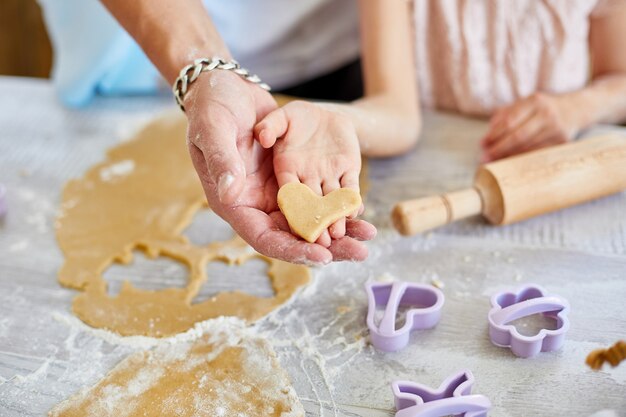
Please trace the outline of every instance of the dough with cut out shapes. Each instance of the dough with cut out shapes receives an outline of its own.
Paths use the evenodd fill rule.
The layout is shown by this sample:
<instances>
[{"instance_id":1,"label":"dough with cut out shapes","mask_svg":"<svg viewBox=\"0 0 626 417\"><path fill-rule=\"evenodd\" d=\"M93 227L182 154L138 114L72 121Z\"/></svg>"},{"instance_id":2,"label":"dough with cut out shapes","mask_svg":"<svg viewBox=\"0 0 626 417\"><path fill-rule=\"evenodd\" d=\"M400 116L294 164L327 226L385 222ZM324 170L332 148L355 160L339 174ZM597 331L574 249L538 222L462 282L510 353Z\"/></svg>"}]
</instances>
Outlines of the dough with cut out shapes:
<instances>
[{"instance_id":1,"label":"dough with cut out shapes","mask_svg":"<svg viewBox=\"0 0 626 417\"><path fill-rule=\"evenodd\" d=\"M108 152L106 161L90 168L83 178L69 181L64 188L56 229L57 239L66 260L59 272L59 281L62 285L82 291L73 301L73 311L84 322L94 327L105 328L122 335L170 336L188 330L197 322L220 316L236 316L249 321L257 320L287 301L296 291L310 281L310 271L303 265L294 265L265 257L257 253L238 237L226 242L217 242L204 246L193 245L181 233L190 223L195 213L206 205L203 191L189 157L186 145L186 120L182 114L159 119L149 124L132 139L113 148ZM114 262L126 264L132 261L132 252L135 248L144 251L149 257L168 256L185 264L189 270L189 278L185 288L171 288L155 291L141 290L126 282L117 296L110 296L102 273ZM191 304L206 279L206 265L212 261L240 264L257 257L269 264L268 274L275 296L267 298L254 296L240 291L224 292L203 302Z\"/></svg>"}]
</instances>

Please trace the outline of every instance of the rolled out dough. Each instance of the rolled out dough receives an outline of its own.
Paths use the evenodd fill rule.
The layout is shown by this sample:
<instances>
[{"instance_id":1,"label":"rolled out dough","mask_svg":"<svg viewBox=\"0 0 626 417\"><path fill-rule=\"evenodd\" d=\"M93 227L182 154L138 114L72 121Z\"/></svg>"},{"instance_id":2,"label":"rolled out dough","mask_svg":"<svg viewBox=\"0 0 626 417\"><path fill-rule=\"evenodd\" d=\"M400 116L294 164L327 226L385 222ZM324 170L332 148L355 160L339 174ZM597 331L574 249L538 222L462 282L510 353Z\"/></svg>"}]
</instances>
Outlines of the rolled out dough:
<instances>
[{"instance_id":1,"label":"rolled out dough","mask_svg":"<svg viewBox=\"0 0 626 417\"><path fill-rule=\"evenodd\" d=\"M202 188L190 161L186 147L186 119L178 113L152 122L133 139L113 148L108 152L106 161L91 168L83 178L69 181L63 191L61 208L56 227L57 238L66 260L59 272L59 281L62 285L82 291L73 301L73 311L84 322L94 327L105 328L123 335L169 336L188 330L197 322L224 315L235 316L251 321L259 319L287 300L302 286L310 280L310 271L305 267L267 258L255 252L238 237L226 242L216 242L203 247L193 245L181 233L190 223L195 213L206 205ZM126 264L132 261L132 252L137 248L153 258L163 255L179 260L189 268L189 279L185 288L170 288L156 291L140 290L126 281L117 297L110 297L102 273L114 262ZM262 259L269 264L268 273L275 295L269 298L258 297L239 291L218 293L215 297L196 304L191 303L206 279L206 265L212 261L240 264L252 258Z\"/></svg>"},{"instance_id":2,"label":"rolled out dough","mask_svg":"<svg viewBox=\"0 0 626 417\"><path fill-rule=\"evenodd\" d=\"M354 190L346 188L337 189L324 196L317 195L307 186L301 183L289 183L282 186L278 193L278 204L292 230L308 242L315 242L324 230L338 220L358 210L362 202L360 194Z\"/></svg>"},{"instance_id":3,"label":"rolled out dough","mask_svg":"<svg viewBox=\"0 0 626 417\"><path fill-rule=\"evenodd\" d=\"M252 336L243 323L218 319L215 329L195 342L162 345L151 351L139 351L127 357L93 387L81 390L52 409L49 415L56 417L74 417L189 416L304 417L304 411L285 372L281 367L271 346L266 340Z\"/></svg>"}]
</instances>

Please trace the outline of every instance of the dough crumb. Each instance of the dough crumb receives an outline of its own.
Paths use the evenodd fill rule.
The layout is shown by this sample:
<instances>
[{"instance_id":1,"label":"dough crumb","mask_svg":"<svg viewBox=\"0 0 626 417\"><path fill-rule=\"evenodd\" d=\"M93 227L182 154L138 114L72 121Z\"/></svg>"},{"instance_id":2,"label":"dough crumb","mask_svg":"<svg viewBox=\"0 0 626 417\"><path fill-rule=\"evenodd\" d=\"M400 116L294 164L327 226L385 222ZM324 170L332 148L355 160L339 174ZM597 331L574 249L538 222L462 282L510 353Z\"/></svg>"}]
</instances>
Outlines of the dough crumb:
<instances>
[{"instance_id":1,"label":"dough crumb","mask_svg":"<svg viewBox=\"0 0 626 417\"><path fill-rule=\"evenodd\" d=\"M435 287L439 289L443 289L445 286L444 282L439 279L440 278L434 277L431 280L431 284Z\"/></svg>"},{"instance_id":2,"label":"dough crumb","mask_svg":"<svg viewBox=\"0 0 626 417\"><path fill-rule=\"evenodd\" d=\"M344 314L351 311L352 309L351 307L347 306L338 306L336 310L339 314Z\"/></svg>"},{"instance_id":3,"label":"dough crumb","mask_svg":"<svg viewBox=\"0 0 626 417\"><path fill-rule=\"evenodd\" d=\"M389 272L385 272L375 279L376 282L380 282L385 283L393 282L397 280L397 278L390 273Z\"/></svg>"}]
</instances>

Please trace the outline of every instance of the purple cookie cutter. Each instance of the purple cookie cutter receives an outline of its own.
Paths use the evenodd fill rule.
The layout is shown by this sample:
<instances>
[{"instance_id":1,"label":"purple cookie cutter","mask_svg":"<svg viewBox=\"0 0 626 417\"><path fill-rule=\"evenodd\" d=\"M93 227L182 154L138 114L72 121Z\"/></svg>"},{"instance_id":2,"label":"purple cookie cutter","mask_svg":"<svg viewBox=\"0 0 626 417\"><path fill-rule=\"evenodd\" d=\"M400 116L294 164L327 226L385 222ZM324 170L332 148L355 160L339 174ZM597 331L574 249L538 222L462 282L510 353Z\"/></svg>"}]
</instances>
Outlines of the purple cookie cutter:
<instances>
[{"instance_id":1,"label":"purple cookie cutter","mask_svg":"<svg viewBox=\"0 0 626 417\"><path fill-rule=\"evenodd\" d=\"M1 183L0 185L0 218L1 218L5 215L7 211L6 194L6 189Z\"/></svg>"},{"instance_id":2,"label":"purple cookie cutter","mask_svg":"<svg viewBox=\"0 0 626 417\"><path fill-rule=\"evenodd\" d=\"M553 295L548 295L544 289L536 285L527 285L513 292L502 292L494 295L491 299L492 307L488 314L490 340L494 345L502 347L509 347L516 356L525 358L534 356L541 352L558 350L562 345L570 325L567 315L569 311L569 303L564 298ZM557 325L555 330L541 329L535 336L525 336L519 333L515 327L509 323L520 318L539 313L556 321Z\"/></svg>"},{"instance_id":3,"label":"purple cookie cutter","mask_svg":"<svg viewBox=\"0 0 626 417\"><path fill-rule=\"evenodd\" d=\"M471 394L471 390L475 380L470 370L464 370L447 378L438 389L433 389L424 385L408 381L393 381L392 388L397 412L394 417L438 417L448 415L471 417L486 417L488 410L492 407L489 399L482 395Z\"/></svg>"},{"instance_id":4,"label":"purple cookie cutter","mask_svg":"<svg viewBox=\"0 0 626 417\"><path fill-rule=\"evenodd\" d=\"M370 331L370 338L373 345L379 350L389 352L400 350L408 344L411 330L432 328L439 322L441 315L441 309L444 303L444 294L439 290L429 285L397 281L390 283L369 282L365 284L368 300L367 325ZM404 324L400 329L396 329L396 318L399 306L415 306L406 313L406 319ZM377 307L384 307L384 313L379 323L375 321Z\"/></svg>"}]
</instances>

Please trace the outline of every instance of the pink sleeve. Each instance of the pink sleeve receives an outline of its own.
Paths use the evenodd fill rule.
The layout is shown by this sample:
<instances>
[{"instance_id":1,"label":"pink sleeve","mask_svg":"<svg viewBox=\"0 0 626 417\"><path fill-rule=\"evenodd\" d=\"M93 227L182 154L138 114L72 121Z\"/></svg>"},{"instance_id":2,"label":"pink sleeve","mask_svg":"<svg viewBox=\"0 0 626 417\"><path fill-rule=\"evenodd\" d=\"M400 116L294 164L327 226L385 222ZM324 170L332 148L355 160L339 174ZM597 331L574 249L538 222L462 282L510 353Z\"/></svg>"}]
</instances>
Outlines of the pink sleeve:
<instances>
[{"instance_id":1,"label":"pink sleeve","mask_svg":"<svg viewBox=\"0 0 626 417\"><path fill-rule=\"evenodd\" d=\"M626 0L597 0L595 5L591 12L591 17L601 17L605 16L610 13L617 8L626 6Z\"/></svg>"}]
</instances>

